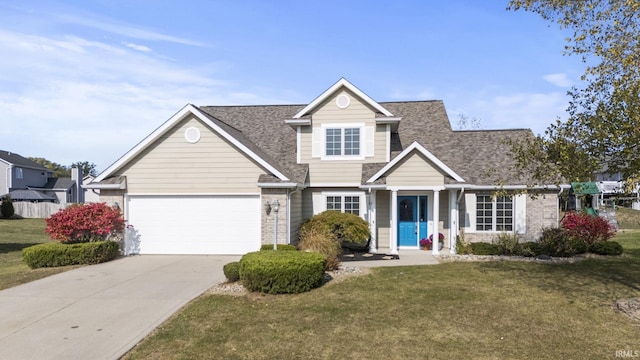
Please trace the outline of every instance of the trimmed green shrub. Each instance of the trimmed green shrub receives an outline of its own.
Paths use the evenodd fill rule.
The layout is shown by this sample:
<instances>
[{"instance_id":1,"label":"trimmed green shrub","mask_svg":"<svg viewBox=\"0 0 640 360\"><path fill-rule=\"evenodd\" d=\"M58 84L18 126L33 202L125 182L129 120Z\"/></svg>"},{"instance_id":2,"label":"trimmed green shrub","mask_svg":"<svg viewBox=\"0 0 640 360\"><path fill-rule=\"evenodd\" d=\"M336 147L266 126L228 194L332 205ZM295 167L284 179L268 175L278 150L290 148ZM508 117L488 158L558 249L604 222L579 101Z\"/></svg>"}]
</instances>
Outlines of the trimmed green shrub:
<instances>
[{"instance_id":1,"label":"trimmed green shrub","mask_svg":"<svg viewBox=\"0 0 640 360\"><path fill-rule=\"evenodd\" d=\"M235 282L239 280L240 278L239 271L240 267L240 263L238 262L231 262L229 263L224 265L223 268L223 272L226 278L231 282Z\"/></svg>"},{"instance_id":2,"label":"trimmed green shrub","mask_svg":"<svg viewBox=\"0 0 640 360\"><path fill-rule=\"evenodd\" d=\"M282 250L287 251L295 251L299 250L294 245L286 244L279 244L278 243L277 248L278 251ZM273 250L273 244L262 244L260 250L262 251L269 250Z\"/></svg>"},{"instance_id":3,"label":"trimmed green shrub","mask_svg":"<svg viewBox=\"0 0 640 360\"><path fill-rule=\"evenodd\" d=\"M571 257L578 253L578 251L582 249L582 245L575 239L571 238L567 230L560 228L544 228L540 241L539 241L542 247L543 254L559 257Z\"/></svg>"},{"instance_id":4,"label":"trimmed green shrub","mask_svg":"<svg viewBox=\"0 0 640 360\"><path fill-rule=\"evenodd\" d=\"M321 285L323 280L326 264L326 257L317 253L294 251L265 251L247 253L241 258L239 273L242 284L250 291L258 291L271 294L296 293L306 292Z\"/></svg>"},{"instance_id":5,"label":"trimmed green shrub","mask_svg":"<svg viewBox=\"0 0 640 360\"><path fill-rule=\"evenodd\" d=\"M494 243L497 247L500 255L519 255L521 251L519 242L517 234L504 233L500 233L494 241Z\"/></svg>"},{"instance_id":6,"label":"trimmed green shrub","mask_svg":"<svg viewBox=\"0 0 640 360\"><path fill-rule=\"evenodd\" d=\"M543 254L543 249L541 244L537 242L527 242L520 244L520 251L519 255L527 257L534 257Z\"/></svg>"},{"instance_id":7,"label":"trimmed green shrub","mask_svg":"<svg viewBox=\"0 0 640 360\"><path fill-rule=\"evenodd\" d=\"M23 249L22 253L24 262L31 268L51 267L86 264L97 264L115 259L120 254L119 243L112 241L101 241L97 242L70 244L54 243L42 244L33 246Z\"/></svg>"},{"instance_id":8,"label":"trimmed green shrub","mask_svg":"<svg viewBox=\"0 0 640 360\"><path fill-rule=\"evenodd\" d=\"M15 211L11 197L8 195L1 199L0 210L0 217L7 219L9 219L13 217L15 213Z\"/></svg>"},{"instance_id":9,"label":"trimmed green shrub","mask_svg":"<svg viewBox=\"0 0 640 360\"><path fill-rule=\"evenodd\" d=\"M589 246L589 252L596 254L605 255L620 255L623 253L623 249L621 245L617 242L613 241L602 241L594 243Z\"/></svg>"},{"instance_id":10,"label":"trimmed green shrub","mask_svg":"<svg viewBox=\"0 0 640 360\"><path fill-rule=\"evenodd\" d=\"M498 246L494 244L483 242L473 242L469 244L471 249L471 253L477 255L500 255L500 250Z\"/></svg>"},{"instance_id":11,"label":"trimmed green shrub","mask_svg":"<svg viewBox=\"0 0 640 360\"><path fill-rule=\"evenodd\" d=\"M587 243L580 239L572 238L571 236L570 240L571 242L571 246L574 250L576 255L580 254L584 254L588 252L589 246Z\"/></svg>"},{"instance_id":12,"label":"trimmed green shrub","mask_svg":"<svg viewBox=\"0 0 640 360\"><path fill-rule=\"evenodd\" d=\"M313 216L301 225L300 230L300 234L313 230L323 233L330 239L332 234L339 243L346 242L365 245L369 241L370 233L369 224L363 219L356 215L348 213L344 213L333 210L328 210Z\"/></svg>"}]
</instances>

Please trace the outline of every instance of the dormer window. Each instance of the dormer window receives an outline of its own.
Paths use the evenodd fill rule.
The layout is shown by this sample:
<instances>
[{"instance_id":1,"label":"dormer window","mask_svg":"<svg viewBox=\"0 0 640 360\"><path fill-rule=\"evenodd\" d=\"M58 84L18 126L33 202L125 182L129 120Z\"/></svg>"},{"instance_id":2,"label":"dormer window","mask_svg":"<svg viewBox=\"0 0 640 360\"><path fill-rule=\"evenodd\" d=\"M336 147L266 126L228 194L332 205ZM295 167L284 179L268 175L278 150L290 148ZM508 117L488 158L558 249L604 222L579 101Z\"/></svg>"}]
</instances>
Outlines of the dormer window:
<instances>
[{"instance_id":1,"label":"dormer window","mask_svg":"<svg viewBox=\"0 0 640 360\"><path fill-rule=\"evenodd\" d=\"M363 159L363 146L362 142L363 124L350 124L341 126L329 125L323 126L324 138L324 159L331 159L352 160Z\"/></svg>"},{"instance_id":2,"label":"dormer window","mask_svg":"<svg viewBox=\"0 0 640 360\"><path fill-rule=\"evenodd\" d=\"M325 156L360 156L360 128L327 128L325 138L326 139L325 146L326 151Z\"/></svg>"}]
</instances>

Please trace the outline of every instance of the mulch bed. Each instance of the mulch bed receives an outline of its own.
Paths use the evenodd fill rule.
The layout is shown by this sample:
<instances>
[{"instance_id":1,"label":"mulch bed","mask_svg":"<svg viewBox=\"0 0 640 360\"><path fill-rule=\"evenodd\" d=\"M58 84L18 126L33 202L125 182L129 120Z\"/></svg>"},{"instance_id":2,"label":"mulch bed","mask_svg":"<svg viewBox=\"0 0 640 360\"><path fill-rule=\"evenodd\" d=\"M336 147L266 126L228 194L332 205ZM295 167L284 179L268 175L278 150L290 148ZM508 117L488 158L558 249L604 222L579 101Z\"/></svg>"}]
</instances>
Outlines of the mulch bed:
<instances>
[{"instance_id":1,"label":"mulch bed","mask_svg":"<svg viewBox=\"0 0 640 360\"><path fill-rule=\"evenodd\" d=\"M385 260L395 260L399 259L399 255L373 253L352 251L347 251L340 255L340 261L343 262L362 261Z\"/></svg>"}]
</instances>

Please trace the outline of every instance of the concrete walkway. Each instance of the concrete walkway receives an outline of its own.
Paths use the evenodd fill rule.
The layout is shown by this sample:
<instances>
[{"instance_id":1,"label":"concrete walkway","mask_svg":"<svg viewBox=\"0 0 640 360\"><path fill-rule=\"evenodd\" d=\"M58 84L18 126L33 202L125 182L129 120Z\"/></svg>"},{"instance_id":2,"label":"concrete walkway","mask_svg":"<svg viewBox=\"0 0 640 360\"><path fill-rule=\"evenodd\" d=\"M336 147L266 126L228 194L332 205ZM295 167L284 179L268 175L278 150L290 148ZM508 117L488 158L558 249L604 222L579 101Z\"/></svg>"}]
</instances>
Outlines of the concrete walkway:
<instances>
[{"instance_id":1,"label":"concrete walkway","mask_svg":"<svg viewBox=\"0 0 640 360\"><path fill-rule=\"evenodd\" d=\"M358 261L354 262L343 262L343 264L361 267L378 267L401 266L426 265L434 265L439 263L438 259L432 255L431 251L415 250L400 250L399 259L395 260ZM441 254L450 254L449 250L441 250Z\"/></svg>"},{"instance_id":2,"label":"concrete walkway","mask_svg":"<svg viewBox=\"0 0 640 360\"><path fill-rule=\"evenodd\" d=\"M176 311L214 285L224 281L223 267L226 263L239 260L240 256L132 256L101 264L83 267L8 289L0 291L0 358L25 360L64 359L118 359Z\"/></svg>"},{"instance_id":3,"label":"concrete walkway","mask_svg":"<svg viewBox=\"0 0 640 360\"><path fill-rule=\"evenodd\" d=\"M0 358L21 360L72 359L118 359L180 308L213 286L225 281L222 268L226 263L239 260L241 256L157 256L147 255L126 257L106 263L79 268L8 289L0 291ZM343 263L350 266L373 267L437 264L438 260L428 251L401 251L399 260L362 261Z\"/></svg>"}]
</instances>

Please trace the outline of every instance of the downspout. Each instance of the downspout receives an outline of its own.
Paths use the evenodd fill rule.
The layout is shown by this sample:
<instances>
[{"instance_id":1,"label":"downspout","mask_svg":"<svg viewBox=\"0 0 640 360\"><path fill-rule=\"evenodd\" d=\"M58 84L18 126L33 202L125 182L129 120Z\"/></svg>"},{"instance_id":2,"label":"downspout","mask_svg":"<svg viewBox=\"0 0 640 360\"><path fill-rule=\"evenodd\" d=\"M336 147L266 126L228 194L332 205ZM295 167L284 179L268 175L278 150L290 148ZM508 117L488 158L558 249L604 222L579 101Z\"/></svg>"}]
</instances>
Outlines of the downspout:
<instances>
[{"instance_id":1,"label":"downspout","mask_svg":"<svg viewBox=\"0 0 640 360\"><path fill-rule=\"evenodd\" d=\"M6 193L9 193L12 186L12 180L11 171L13 167L13 165L10 165L6 170L6 184L7 188L6 189Z\"/></svg>"},{"instance_id":2,"label":"downspout","mask_svg":"<svg viewBox=\"0 0 640 360\"><path fill-rule=\"evenodd\" d=\"M461 200L463 195L464 195L465 189L463 186L461 189L461 191L457 199L457 203L459 204Z\"/></svg>"}]
</instances>

